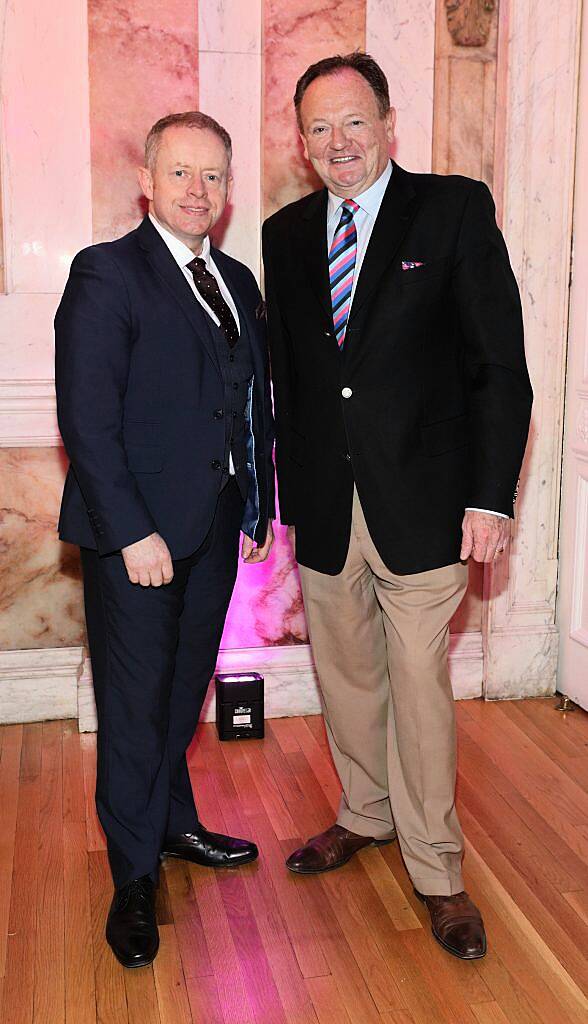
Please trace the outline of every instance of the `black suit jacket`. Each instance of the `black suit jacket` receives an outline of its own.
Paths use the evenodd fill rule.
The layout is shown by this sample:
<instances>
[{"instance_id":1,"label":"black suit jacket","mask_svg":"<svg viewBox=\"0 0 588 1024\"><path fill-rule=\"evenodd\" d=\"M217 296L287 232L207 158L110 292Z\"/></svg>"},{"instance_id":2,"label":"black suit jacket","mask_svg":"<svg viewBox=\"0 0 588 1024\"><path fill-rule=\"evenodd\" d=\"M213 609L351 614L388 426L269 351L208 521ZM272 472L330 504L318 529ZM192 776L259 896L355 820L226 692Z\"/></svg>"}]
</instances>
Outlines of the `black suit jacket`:
<instances>
[{"instance_id":1,"label":"black suit jacket","mask_svg":"<svg viewBox=\"0 0 588 1024\"><path fill-rule=\"evenodd\" d=\"M225 423L214 415L224 404L223 382L208 318L158 232L147 217L138 228L117 241L92 246L76 255L56 318L56 381L59 426L71 464L65 484L59 527L61 539L109 554L156 531L163 536L174 558L186 557L199 547L211 526L219 491L219 466L224 454ZM252 274L244 265L215 249L212 255L233 297L251 346L254 369L249 405L251 467L249 492L242 528L260 542L265 538L268 516L274 515L273 429L266 350L265 322L257 317L261 296Z\"/></svg>"},{"instance_id":2,"label":"black suit jacket","mask_svg":"<svg viewBox=\"0 0 588 1024\"><path fill-rule=\"evenodd\" d=\"M367 249L354 296L343 353L339 352L333 331L326 240L327 190L322 190L285 207L266 221L263 234L269 334L274 392L278 483L282 522L296 525L297 558L302 564L328 574L337 574L344 566L350 535L353 484L355 480L373 540L389 569L403 575L455 563L459 558L462 518L467 505L513 515L513 497L527 437L532 396L525 360L519 295L502 236L496 226L493 201L486 185L463 177L408 173L395 164ZM413 261L424 265L403 271L402 263Z\"/></svg>"}]
</instances>

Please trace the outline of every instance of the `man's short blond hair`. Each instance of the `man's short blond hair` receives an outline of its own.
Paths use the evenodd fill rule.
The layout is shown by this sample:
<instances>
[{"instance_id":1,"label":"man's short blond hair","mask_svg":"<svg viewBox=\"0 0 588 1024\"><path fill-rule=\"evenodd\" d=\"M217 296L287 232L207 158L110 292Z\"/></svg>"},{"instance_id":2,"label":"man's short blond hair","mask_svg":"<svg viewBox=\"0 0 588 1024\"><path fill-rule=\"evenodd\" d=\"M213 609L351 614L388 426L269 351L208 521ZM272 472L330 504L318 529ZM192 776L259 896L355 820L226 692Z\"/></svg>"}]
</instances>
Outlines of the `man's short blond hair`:
<instances>
[{"instance_id":1,"label":"man's short blond hair","mask_svg":"<svg viewBox=\"0 0 588 1024\"><path fill-rule=\"evenodd\" d=\"M157 154L161 141L162 134L167 128L175 126L182 126L195 129L208 130L216 134L223 144L227 153L229 166L232 159L232 143L229 133L215 119L199 111L186 111L188 112L170 114L160 119L151 127L145 142L145 165L151 172L154 170Z\"/></svg>"}]
</instances>

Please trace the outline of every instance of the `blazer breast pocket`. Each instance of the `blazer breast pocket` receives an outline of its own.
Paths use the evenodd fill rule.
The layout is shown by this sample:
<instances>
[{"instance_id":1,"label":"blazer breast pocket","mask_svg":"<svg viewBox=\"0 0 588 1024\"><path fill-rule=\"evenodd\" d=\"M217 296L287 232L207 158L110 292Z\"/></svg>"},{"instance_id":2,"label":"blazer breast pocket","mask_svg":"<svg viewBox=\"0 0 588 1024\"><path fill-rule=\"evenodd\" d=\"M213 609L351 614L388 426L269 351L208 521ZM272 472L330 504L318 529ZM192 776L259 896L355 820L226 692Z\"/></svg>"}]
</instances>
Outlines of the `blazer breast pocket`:
<instances>
[{"instance_id":1,"label":"blazer breast pocket","mask_svg":"<svg viewBox=\"0 0 588 1024\"><path fill-rule=\"evenodd\" d=\"M125 442L125 447L127 458L128 469L135 473L158 473L162 471L163 465L163 454L160 446L127 444Z\"/></svg>"},{"instance_id":2,"label":"blazer breast pocket","mask_svg":"<svg viewBox=\"0 0 588 1024\"><path fill-rule=\"evenodd\" d=\"M421 435L424 453L428 456L435 456L465 447L470 443L470 429L469 418L466 414L448 419L421 426Z\"/></svg>"},{"instance_id":3,"label":"blazer breast pocket","mask_svg":"<svg viewBox=\"0 0 588 1024\"><path fill-rule=\"evenodd\" d=\"M397 272L397 279L402 286L419 284L440 276L445 273L448 263L448 256L430 261L426 261L420 266L415 266L411 269L401 270Z\"/></svg>"}]
</instances>

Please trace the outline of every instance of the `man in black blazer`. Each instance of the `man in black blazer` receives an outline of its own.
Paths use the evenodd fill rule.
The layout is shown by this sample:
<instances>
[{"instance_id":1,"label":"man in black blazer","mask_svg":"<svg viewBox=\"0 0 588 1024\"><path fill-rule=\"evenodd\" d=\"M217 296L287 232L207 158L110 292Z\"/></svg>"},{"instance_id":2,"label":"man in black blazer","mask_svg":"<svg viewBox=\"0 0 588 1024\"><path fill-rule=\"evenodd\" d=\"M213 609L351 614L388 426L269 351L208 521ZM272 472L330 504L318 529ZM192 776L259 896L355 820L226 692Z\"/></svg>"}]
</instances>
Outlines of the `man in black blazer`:
<instances>
[{"instance_id":1,"label":"man in black blazer","mask_svg":"<svg viewBox=\"0 0 588 1024\"><path fill-rule=\"evenodd\" d=\"M435 937L454 955L471 959L485 955L486 943L481 917L462 887L463 838L455 810L455 718L447 664L449 622L465 592L468 556L488 563L506 547L514 493L527 436L532 396L525 360L519 296L487 186L463 177L408 173L388 158L395 123L384 74L369 56L359 53L324 60L310 67L298 82L294 101L305 154L327 187L280 210L264 224L264 257L276 422L276 450L281 519L292 527L330 746L344 788L337 824L290 855L289 869L307 874L337 867L366 845L398 839L414 888L430 910Z\"/></svg>"},{"instance_id":2,"label":"man in black blazer","mask_svg":"<svg viewBox=\"0 0 588 1024\"><path fill-rule=\"evenodd\" d=\"M223 212L231 187L231 141L226 131L211 118L195 111L163 118L149 132L140 180L150 211L138 228L115 242L91 246L76 256L56 318L56 381L60 430L71 462L65 486L59 527L61 538L81 547L87 624L98 715L97 810L106 835L115 889L106 936L118 960L127 968L151 963L159 948L153 897L160 857L167 854L211 866L236 867L258 856L254 843L208 832L198 818L186 758L215 663L237 569L239 532L243 531L242 558L251 564L266 559L273 541L273 432L264 322L258 287L249 269L211 246L208 235Z\"/></svg>"}]
</instances>

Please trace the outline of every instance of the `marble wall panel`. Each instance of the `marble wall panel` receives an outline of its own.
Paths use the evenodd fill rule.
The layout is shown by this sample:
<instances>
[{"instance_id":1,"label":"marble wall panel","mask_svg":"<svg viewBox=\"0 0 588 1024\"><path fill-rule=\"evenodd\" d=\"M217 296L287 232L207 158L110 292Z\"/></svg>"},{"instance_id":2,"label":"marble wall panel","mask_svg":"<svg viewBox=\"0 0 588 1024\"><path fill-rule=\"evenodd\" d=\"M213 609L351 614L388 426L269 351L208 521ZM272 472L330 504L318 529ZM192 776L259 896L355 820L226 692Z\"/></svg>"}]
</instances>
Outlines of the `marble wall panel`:
<instances>
[{"instance_id":1,"label":"marble wall panel","mask_svg":"<svg viewBox=\"0 0 588 1024\"><path fill-rule=\"evenodd\" d=\"M136 167L143 162L143 141L150 127L160 117L172 112L198 109L198 49L197 4L175 0L88 0L89 26L90 114L92 170L92 204L94 239L100 241L120 236L137 225L144 209L136 177Z\"/></svg>"},{"instance_id":2,"label":"marble wall panel","mask_svg":"<svg viewBox=\"0 0 588 1024\"><path fill-rule=\"evenodd\" d=\"M59 4L28 3L0 0L0 23L2 34L0 145L2 164L2 194L6 266L6 291L24 293L57 293L62 289L73 255L91 240L87 48L87 0L59 0Z\"/></svg>"},{"instance_id":3,"label":"marble wall panel","mask_svg":"<svg viewBox=\"0 0 588 1024\"><path fill-rule=\"evenodd\" d=\"M216 244L249 266L259 280L261 257L261 160L262 135L261 114L262 59L261 22L262 10L261 0L248 0L245 19L241 0L225 0L217 6L203 3L199 5L199 92L201 109L216 118L230 133L233 144L233 193L224 215L214 229L213 239Z\"/></svg>"},{"instance_id":4,"label":"marble wall panel","mask_svg":"<svg viewBox=\"0 0 588 1024\"><path fill-rule=\"evenodd\" d=\"M58 448L20 449L1 448L0 456L0 651L25 649L75 647L84 644L83 607L78 554L77 549L61 543L57 537L56 527L66 465L63 450Z\"/></svg>"},{"instance_id":5,"label":"marble wall panel","mask_svg":"<svg viewBox=\"0 0 588 1024\"><path fill-rule=\"evenodd\" d=\"M431 170L432 146L435 39L435 0L412 0L409 18L404 0L366 0L366 49L378 62L389 80L391 101L397 112L397 124L393 155L401 165L412 171L427 172Z\"/></svg>"},{"instance_id":6,"label":"marble wall panel","mask_svg":"<svg viewBox=\"0 0 588 1024\"><path fill-rule=\"evenodd\" d=\"M498 11L492 14L487 42L480 46L462 46L457 44L448 27L446 0L437 0L435 28L435 72L433 138L433 171L443 174L461 174L483 180L493 189L494 183L494 148L498 37ZM470 561L468 592L451 624L452 631L459 632L480 631L482 626L484 567Z\"/></svg>"},{"instance_id":7,"label":"marble wall panel","mask_svg":"<svg viewBox=\"0 0 588 1024\"><path fill-rule=\"evenodd\" d=\"M279 646L308 643L308 639L297 567L286 534L286 528L276 524L276 540L269 559L266 563L259 565L240 564L236 587L230 607L221 644L221 649Z\"/></svg>"},{"instance_id":8,"label":"marble wall panel","mask_svg":"<svg viewBox=\"0 0 588 1024\"><path fill-rule=\"evenodd\" d=\"M529 370L535 394L529 442L521 475L513 549L508 563L498 563L488 576L488 609L486 697L498 698L547 694L555 690L558 642L555 612L558 578L560 489L572 227L578 80L580 0L564 0L558 5L538 5L531 0L506 0L501 4L505 57L503 72L501 117L504 142L503 171L504 232L521 291Z\"/></svg>"},{"instance_id":9,"label":"marble wall panel","mask_svg":"<svg viewBox=\"0 0 588 1024\"><path fill-rule=\"evenodd\" d=\"M435 59L435 86L433 156L433 169L440 174L459 173L483 180L492 188L493 184L498 33L498 10L494 10L490 17L488 39L482 46L459 46L449 30L445 0L437 0Z\"/></svg>"},{"instance_id":10,"label":"marble wall panel","mask_svg":"<svg viewBox=\"0 0 588 1024\"><path fill-rule=\"evenodd\" d=\"M292 99L297 81L308 65L328 56L365 48L365 27L366 15L365 0L333 0L327 5L319 5L313 0L266 0L264 11L264 58L263 111L265 128L263 138L263 169L264 217L320 186L303 157L295 122Z\"/></svg>"}]
</instances>

